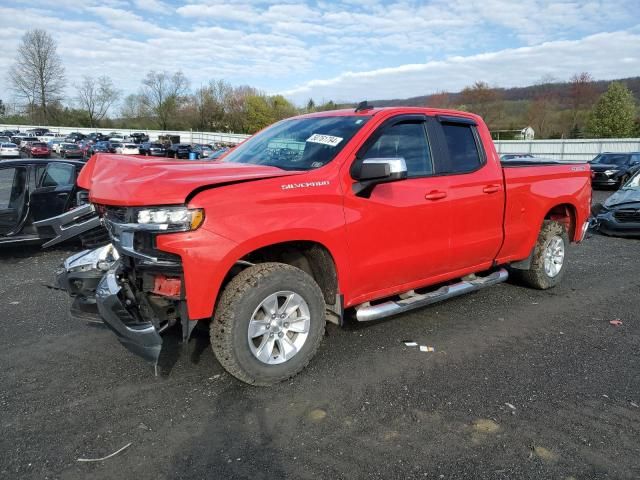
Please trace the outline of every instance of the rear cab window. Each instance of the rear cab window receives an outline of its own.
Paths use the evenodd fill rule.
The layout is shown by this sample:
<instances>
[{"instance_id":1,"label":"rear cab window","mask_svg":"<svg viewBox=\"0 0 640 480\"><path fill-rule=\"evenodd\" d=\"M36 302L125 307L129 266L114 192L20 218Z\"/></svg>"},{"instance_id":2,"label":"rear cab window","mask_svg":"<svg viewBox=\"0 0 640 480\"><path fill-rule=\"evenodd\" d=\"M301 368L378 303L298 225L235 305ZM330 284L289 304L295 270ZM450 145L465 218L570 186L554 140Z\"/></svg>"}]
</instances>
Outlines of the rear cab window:
<instances>
[{"instance_id":1,"label":"rear cab window","mask_svg":"<svg viewBox=\"0 0 640 480\"><path fill-rule=\"evenodd\" d=\"M460 121L444 119L440 121L443 143L442 147L445 151L446 162L442 165L443 171L439 173L457 174L474 172L482 167L485 163L485 154L483 149L474 123L465 119L460 119Z\"/></svg>"}]
</instances>

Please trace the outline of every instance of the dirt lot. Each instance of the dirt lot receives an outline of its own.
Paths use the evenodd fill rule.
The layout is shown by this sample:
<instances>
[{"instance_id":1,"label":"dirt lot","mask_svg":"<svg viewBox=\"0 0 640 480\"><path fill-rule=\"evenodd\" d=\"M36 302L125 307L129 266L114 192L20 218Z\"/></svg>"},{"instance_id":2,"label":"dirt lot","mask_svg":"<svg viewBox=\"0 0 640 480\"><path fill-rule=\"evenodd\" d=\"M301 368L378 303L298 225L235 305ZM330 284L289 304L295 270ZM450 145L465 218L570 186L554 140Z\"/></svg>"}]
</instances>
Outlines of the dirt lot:
<instances>
[{"instance_id":1,"label":"dirt lot","mask_svg":"<svg viewBox=\"0 0 640 480\"><path fill-rule=\"evenodd\" d=\"M71 252L71 248L48 251L17 249L0 251L0 478L108 478L165 479L188 478L350 478L597 479L640 478L640 275L640 241L594 236L570 251L570 263L562 286L545 292L504 284L383 322L330 329L317 357L303 373L289 382L267 389L248 387L227 375L213 357L206 336L200 335L184 350L175 346L176 363L157 378L147 364L125 351L108 330L68 319L66 294L46 288L54 268ZM130 448L103 462L83 463L76 459L106 456L131 442ZM401 343L407 338L436 348L434 353L424 353ZM622 326L609 325L611 319L622 319Z\"/></svg>"}]
</instances>

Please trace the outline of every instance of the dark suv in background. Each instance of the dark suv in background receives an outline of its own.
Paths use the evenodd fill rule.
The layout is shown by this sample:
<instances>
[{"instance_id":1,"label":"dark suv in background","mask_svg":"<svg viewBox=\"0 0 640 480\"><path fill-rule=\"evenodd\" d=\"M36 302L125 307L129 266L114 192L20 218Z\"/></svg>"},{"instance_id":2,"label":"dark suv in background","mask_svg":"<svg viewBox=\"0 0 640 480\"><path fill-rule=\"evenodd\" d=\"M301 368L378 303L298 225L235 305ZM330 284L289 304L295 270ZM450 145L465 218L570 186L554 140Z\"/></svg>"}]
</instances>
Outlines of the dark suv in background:
<instances>
[{"instance_id":1,"label":"dark suv in background","mask_svg":"<svg viewBox=\"0 0 640 480\"><path fill-rule=\"evenodd\" d=\"M132 143L141 144L147 142L149 142L149 137L147 134L138 132L134 132L129 135L129 139L130 138Z\"/></svg>"},{"instance_id":2,"label":"dark suv in background","mask_svg":"<svg viewBox=\"0 0 640 480\"><path fill-rule=\"evenodd\" d=\"M592 173L592 183L593 187L620 187L626 183L629 178L640 169L640 152L620 153L608 152L600 154L590 161Z\"/></svg>"},{"instance_id":3,"label":"dark suv in background","mask_svg":"<svg viewBox=\"0 0 640 480\"><path fill-rule=\"evenodd\" d=\"M167 150L167 156L173 158L177 158L188 159L191 151L191 146L188 144L184 144L178 143L180 144L172 144Z\"/></svg>"},{"instance_id":4,"label":"dark suv in background","mask_svg":"<svg viewBox=\"0 0 640 480\"><path fill-rule=\"evenodd\" d=\"M141 155L150 156L166 156L167 151L165 147L161 143L153 142L146 142L139 145L139 151Z\"/></svg>"}]
</instances>

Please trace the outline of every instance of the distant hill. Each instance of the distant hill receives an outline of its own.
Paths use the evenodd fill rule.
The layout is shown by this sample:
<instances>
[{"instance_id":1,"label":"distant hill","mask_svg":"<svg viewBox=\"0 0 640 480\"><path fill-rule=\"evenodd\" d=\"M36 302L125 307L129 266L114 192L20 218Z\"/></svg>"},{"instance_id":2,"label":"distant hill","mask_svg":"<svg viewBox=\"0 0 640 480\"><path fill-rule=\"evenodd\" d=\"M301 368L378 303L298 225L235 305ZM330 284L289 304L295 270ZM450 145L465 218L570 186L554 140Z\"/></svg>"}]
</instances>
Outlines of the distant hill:
<instances>
[{"instance_id":1,"label":"distant hill","mask_svg":"<svg viewBox=\"0 0 640 480\"><path fill-rule=\"evenodd\" d=\"M507 101L529 101L535 98L542 90L553 93L558 99L569 98L570 82L556 82L544 84L524 87L502 88L496 89L500 94L502 100ZM431 94L403 99L377 100L369 101L369 103L377 107L402 106L424 106L428 104ZM598 94L604 93L609 85L612 81L619 81L625 83L629 89L633 92L636 99L640 100L640 76L628 78L616 80L602 80L591 82ZM459 103L460 92L449 93L449 101L454 104Z\"/></svg>"}]
</instances>

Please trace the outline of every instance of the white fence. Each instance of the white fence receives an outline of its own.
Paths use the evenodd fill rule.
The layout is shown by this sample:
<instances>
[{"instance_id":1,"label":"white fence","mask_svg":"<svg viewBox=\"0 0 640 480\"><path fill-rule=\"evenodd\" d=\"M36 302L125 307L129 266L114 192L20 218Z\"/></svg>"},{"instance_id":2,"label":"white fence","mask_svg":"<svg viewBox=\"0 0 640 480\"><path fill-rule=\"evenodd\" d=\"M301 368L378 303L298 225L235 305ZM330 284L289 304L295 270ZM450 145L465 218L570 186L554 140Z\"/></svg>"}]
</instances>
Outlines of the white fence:
<instances>
[{"instance_id":1,"label":"white fence","mask_svg":"<svg viewBox=\"0 0 640 480\"><path fill-rule=\"evenodd\" d=\"M640 138L633 139L572 139L550 140L524 140L494 141L499 154L516 153L529 153L537 156L560 160L581 162L590 160L600 153L605 152L640 152Z\"/></svg>"},{"instance_id":2,"label":"white fence","mask_svg":"<svg viewBox=\"0 0 640 480\"><path fill-rule=\"evenodd\" d=\"M159 135L176 135L180 136L180 141L186 143L198 143L209 144L213 143L238 144L249 136L247 135L230 133L216 132L178 131L170 131L134 129L117 129L118 133L126 135L136 132L142 132L149 135L151 141L156 140ZM23 125L16 125L0 124L0 131L5 130L12 130L19 129L22 133L29 129L40 128L47 128L52 132L57 133L68 134L72 132L79 132L84 134L88 134L94 132L99 132L104 134L108 134L117 130L115 129L70 127Z\"/></svg>"}]
</instances>

